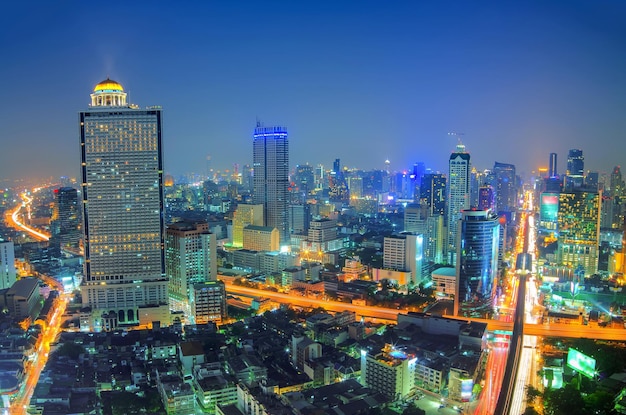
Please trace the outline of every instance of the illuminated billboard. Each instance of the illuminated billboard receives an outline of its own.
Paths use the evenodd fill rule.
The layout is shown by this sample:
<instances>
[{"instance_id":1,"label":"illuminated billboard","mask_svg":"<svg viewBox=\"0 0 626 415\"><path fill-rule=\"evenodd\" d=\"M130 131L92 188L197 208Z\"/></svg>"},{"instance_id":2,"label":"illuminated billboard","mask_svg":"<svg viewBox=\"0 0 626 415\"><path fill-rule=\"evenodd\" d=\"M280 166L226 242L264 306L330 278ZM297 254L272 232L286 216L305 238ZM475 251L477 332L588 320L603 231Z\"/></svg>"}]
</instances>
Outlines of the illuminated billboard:
<instances>
[{"instance_id":1,"label":"illuminated billboard","mask_svg":"<svg viewBox=\"0 0 626 415\"><path fill-rule=\"evenodd\" d=\"M567 359L567 365L571 368L584 375L589 378L594 378L595 374L595 368L596 362L593 358L583 354L576 350L571 348L569 348Z\"/></svg>"},{"instance_id":2,"label":"illuminated billboard","mask_svg":"<svg viewBox=\"0 0 626 415\"><path fill-rule=\"evenodd\" d=\"M469 378L470 379L461 379L461 398L463 402L469 402L472 396L473 384L473 379Z\"/></svg>"},{"instance_id":3,"label":"illuminated billboard","mask_svg":"<svg viewBox=\"0 0 626 415\"><path fill-rule=\"evenodd\" d=\"M542 193L540 201L540 227L544 230L548 230L552 231L556 230L556 226L558 218L559 199L559 195L556 193Z\"/></svg>"}]
</instances>

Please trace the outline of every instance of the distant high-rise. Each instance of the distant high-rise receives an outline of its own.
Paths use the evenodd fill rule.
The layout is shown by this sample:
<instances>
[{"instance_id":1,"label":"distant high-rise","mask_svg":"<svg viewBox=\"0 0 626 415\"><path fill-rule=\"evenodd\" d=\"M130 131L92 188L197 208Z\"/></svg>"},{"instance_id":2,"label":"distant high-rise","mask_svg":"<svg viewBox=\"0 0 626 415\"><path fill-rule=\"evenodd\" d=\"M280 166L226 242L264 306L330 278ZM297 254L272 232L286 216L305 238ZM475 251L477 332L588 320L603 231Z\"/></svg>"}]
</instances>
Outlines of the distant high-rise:
<instances>
[{"instance_id":1,"label":"distant high-rise","mask_svg":"<svg viewBox=\"0 0 626 415\"><path fill-rule=\"evenodd\" d=\"M572 149L568 151L567 171L567 175L573 175L582 176L584 173L584 160L583 151L579 149Z\"/></svg>"},{"instance_id":2,"label":"distant high-rise","mask_svg":"<svg viewBox=\"0 0 626 415\"><path fill-rule=\"evenodd\" d=\"M253 142L254 194L253 198L255 204L262 204L264 208L264 226L278 228L281 244L288 244L290 239L288 215L289 163L289 157L288 136L286 128L278 126L265 127L258 123L254 131Z\"/></svg>"},{"instance_id":3,"label":"distant high-rise","mask_svg":"<svg viewBox=\"0 0 626 415\"><path fill-rule=\"evenodd\" d=\"M548 177L550 178L555 177L558 175L557 166L557 153L550 153L549 164Z\"/></svg>"},{"instance_id":4,"label":"distant high-rise","mask_svg":"<svg viewBox=\"0 0 626 415\"><path fill-rule=\"evenodd\" d=\"M470 198L470 173L471 169L470 162L470 154L466 152L464 144L458 144L455 152L452 153L449 159L448 200L447 230L448 232L448 256L450 263L455 264L457 232L457 223L460 217L461 211L469 208Z\"/></svg>"},{"instance_id":5,"label":"distant high-rise","mask_svg":"<svg viewBox=\"0 0 626 415\"><path fill-rule=\"evenodd\" d=\"M58 243L57 247L64 248L77 249L79 245L80 235L80 230L79 223L80 219L77 190L70 187L62 187L54 190L55 198L51 221L52 239Z\"/></svg>"},{"instance_id":6,"label":"distant high-rise","mask_svg":"<svg viewBox=\"0 0 626 415\"><path fill-rule=\"evenodd\" d=\"M610 196L624 197L626 186L622 177L620 166L615 166L611 174L610 179Z\"/></svg>"},{"instance_id":7,"label":"distant high-rise","mask_svg":"<svg viewBox=\"0 0 626 415\"><path fill-rule=\"evenodd\" d=\"M571 149L568 153L567 170L564 183L565 190L568 191L581 188L584 182L584 158L582 150L576 149Z\"/></svg>"},{"instance_id":8,"label":"distant high-rise","mask_svg":"<svg viewBox=\"0 0 626 415\"><path fill-rule=\"evenodd\" d=\"M601 192L572 191L559 194L558 211L558 248L557 257L559 265L568 267L576 272L584 272L585 276L596 273L598 266L598 250L600 239Z\"/></svg>"},{"instance_id":9,"label":"distant high-rise","mask_svg":"<svg viewBox=\"0 0 626 415\"><path fill-rule=\"evenodd\" d=\"M195 312L193 306L194 292L194 285L217 280L217 265L216 254L217 250L216 235L210 232L207 222L192 223L188 222L178 222L168 226L166 232L166 275L169 281L169 297L171 310L182 311L190 322L194 322Z\"/></svg>"},{"instance_id":10,"label":"distant high-rise","mask_svg":"<svg viewBox=\"0 0 626 415\"><path fill-rule=\"evenodd\" d=\"M446 200L447 192L446 188L447 182L446 177L442 174L425 174L422 178L420 192L420 204L424 206L428 206L429 210L428 211L429 215L440 215L445 217L446 211Z\"/></svg>"},{"instance_id":11,"label":"distant high-rise","mask_svg":"<svg viewBox=\"0 0 626 415\"><path fill-rule=\"evenodd\" d=\"M15 264L14 243L11 241L5 241L0 238L0 290L10 288L16 281L16 272Z\"/></svg>"},{"instance_id":12,"label":"distant high-rise","mask_svg":"<svg viewBox=\"0 0 626 415\"><path fill-rule=\"evenodd\" d=\"M162 110L157 107L142 109L126 103L126 95L120 83L107 79L94 86L90 108L79 113L84 233L85 274L81 288L83 305L91 308L91 320L81 322L96 330L113 328L118 324L149 324L156 320L169 325L168 283L165 273L164 246L164 215L162 137Z\"/></svg>"},{"instance_id":13,"label":"distant high-rise","mask_svg":"<svg viewBox=\"0 0 626 415\"><path fill-rule=\"evenodd\" d=\"M494 210L495 206L495 196L493 188L488 185L486 185L479 188L479 192L478 209L483 210Z\"/></svg>"},{"instance_id":14,"label":"distant high-rise","mask_svg":"<svg viewBox=\"0 0 626 415\"><path fill-rule=\"evenodd\" d=\"M455 301L455 315L470 316L487 316L492 312L494 298L496 291L496 279L498 259L500 226L497 216L489 211L475 210L463 210L461 219L457 224L460 233L458 238L456 270L457 279Z\"/></svg>"},{"instance_id":15,"label":"distant high-rise","mask_svg":"<svg viewBox=\"0 0 626 415\"><path fill-rule=\"evenodd\" d=\"M493 172L495 183L496 207L496 212L514 212L517 207L517 194L516 171L514 165L510 164L495 162Z\"/></svg>"}]
</instances>

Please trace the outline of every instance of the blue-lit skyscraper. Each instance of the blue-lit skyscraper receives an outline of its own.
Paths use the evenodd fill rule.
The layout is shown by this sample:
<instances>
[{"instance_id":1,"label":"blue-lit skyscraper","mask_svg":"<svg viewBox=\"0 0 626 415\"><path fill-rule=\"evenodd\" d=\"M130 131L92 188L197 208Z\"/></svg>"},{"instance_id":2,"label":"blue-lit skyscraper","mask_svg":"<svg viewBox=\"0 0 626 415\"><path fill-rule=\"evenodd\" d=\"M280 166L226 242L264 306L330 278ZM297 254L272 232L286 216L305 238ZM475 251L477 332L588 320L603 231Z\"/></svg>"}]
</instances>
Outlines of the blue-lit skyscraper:
<instances>
[{"instance_id":1,"label":"blue-lit skyscraper","mask_svg":"<svg viewBox=\"0 0 626 415\"><path fill-rule=\"evenodd\" d=\"M516 173L515 166L511 164L495 162L493 172L495 182L496 212L515 212L517 208L517 192Z\"/></svg>"},{"instance_id":2,"label":"blue-lit skyscraper","mask_svg":"<svg viewBox=\"0 0 626 415\"><path fill-rule=\"evenodd\" d=\"M278 126L265 127L258 123L253 135L254 204L262 204L264 208L264 226L278 228L281 244L288 244L290 239L288 215L289 163L289 157L288 136L286 128Z\"/></svg>"},{"instance_id":3,"label":"blue-lit skyscraper","mask_svg":"<svg viewBox=\"0 0 626 415\"><path fill-rule=\"evenodd\" d=\"M457 279L454 309L454 314L462 316L486 316L492 314L496 287L496 280L498 259L500 224L497 216L490 211L478 210L462 210L461 215L461 220L457 221L458 228L456 273Z\"/></svg>"}]
</instances>

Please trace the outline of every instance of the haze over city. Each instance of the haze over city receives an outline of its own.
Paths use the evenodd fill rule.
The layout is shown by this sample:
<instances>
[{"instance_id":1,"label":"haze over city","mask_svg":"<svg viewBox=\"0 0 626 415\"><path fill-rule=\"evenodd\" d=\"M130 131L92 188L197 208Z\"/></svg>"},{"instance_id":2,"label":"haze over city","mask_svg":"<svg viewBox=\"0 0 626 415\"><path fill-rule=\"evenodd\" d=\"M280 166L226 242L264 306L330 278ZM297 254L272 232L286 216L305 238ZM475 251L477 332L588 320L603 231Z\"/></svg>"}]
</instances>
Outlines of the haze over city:
<instances>
[{"instance_id":1,"label":"haze over city","mask_svg":"<svg viewBox=\"0 0 626 415\"><path fill-rule=\"evenodd\" d=\"M223 170L251 162L251 137L257 118L269 125L285 125L290 132L291 166L305 163L330 165L337 156L345 166L365 169L382 168L389 158L391 170L404 170L419 160L435 170L446 171L448 157L458 140L448 132L458 132L478 169L492 168L494 161L516 164L520 175L547 165L549 152L559 153L559 171L564 171L568 148L581 148L585 155L585 168L607 172L623 162L625 153L626 69L626 4L616 1L588 2L531 2L503 4L499 2L397 2L393 6L376 2L269 2L123 3L13 3L5 5L0 22L3 56L0 75L4 81L0 113L1 175L4 179L78 175L77 113L89 105L89 94L96 83L108 77L121 83L129 93L129 101L141 106L160 105L164 108L164 155L166 172L176 176L190 173L207 174L206 156L211 155L211 168Z\"/></svg>"}]
</instances>

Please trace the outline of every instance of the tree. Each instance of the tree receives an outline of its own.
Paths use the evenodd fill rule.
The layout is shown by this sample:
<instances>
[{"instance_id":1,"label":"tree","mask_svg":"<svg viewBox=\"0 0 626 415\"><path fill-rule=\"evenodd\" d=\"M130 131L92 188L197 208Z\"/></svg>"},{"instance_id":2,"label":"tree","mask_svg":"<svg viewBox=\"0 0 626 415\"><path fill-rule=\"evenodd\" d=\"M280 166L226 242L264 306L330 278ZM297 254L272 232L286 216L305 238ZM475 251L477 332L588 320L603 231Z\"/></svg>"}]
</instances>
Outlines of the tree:
<instances>
[{"instance_id":1,"label":"tree","mask_svg":"<svg viewBox=\"0 0 626 415\"><path fill-rule=\"evenodd\" d=\"M607 415L613 413L614 403L614 399L613 395L605 391L598 390L591 394L587 395L584 399L587 407L588 413L598 414L602 415L606 414Z\"/></svg>"},{"instance_id":2,"label":"tree","mask_svg":"<svg viewBox=\"0 0 626 415\"><path fill-rule=\"evenodd\" d=\"M524 415L540 415L540 414L535 408L531 406L527 406L523 414Z\"/></svg>"},{"instance_id":3,"label":"tree","mask_svg":"<svg viewBox=\"0 0 626 415\"><path fill-rule=\"evenodd\" d=\"M536 388L531 385L527 385L526 390L527 388L526 395L526 400L528 405L532 405L536 399L537 398L542 396L542 393Z\"/></svg>"},{"instance_id":4,"label":"tree","mask_svg":"<svg viewBox=\"0 0 626 415\"><path fill-rule=\"evenodd\" d=\"M426 415L426 411L414 405L409 405L402 413L402 415Z\"/></svg>"},{"instance_id":5,"label":"tree","mask_svg":"<svg viewBox=\"0 0 626 415\"><path fill-rule=\"evenodd\" d=\"M585 402L582 396L575 386L569 384L561 389L547 389L544 396L545 415L584 415L588 413L585 407Z\"/></svg>"}]
</instances>

